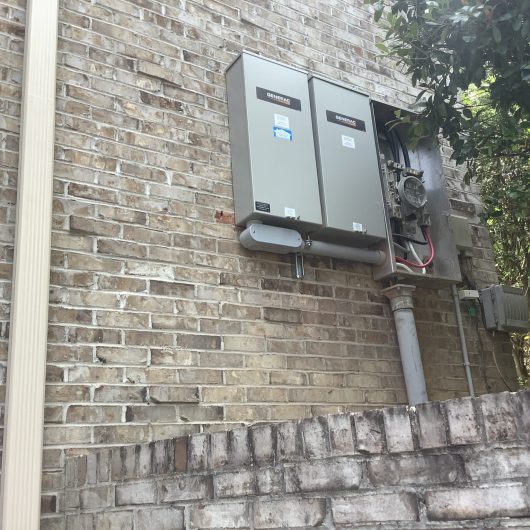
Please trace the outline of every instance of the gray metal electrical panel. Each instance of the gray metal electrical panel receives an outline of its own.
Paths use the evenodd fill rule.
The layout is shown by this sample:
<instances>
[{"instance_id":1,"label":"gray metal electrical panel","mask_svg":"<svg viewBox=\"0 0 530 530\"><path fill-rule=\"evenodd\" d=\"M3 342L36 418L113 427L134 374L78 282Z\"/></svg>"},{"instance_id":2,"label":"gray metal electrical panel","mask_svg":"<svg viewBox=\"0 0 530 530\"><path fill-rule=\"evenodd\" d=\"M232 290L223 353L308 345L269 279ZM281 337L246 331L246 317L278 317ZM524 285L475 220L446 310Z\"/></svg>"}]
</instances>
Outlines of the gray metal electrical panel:
<instances>
[{"instance_id":1,"label":"gray metal electrical panel","mask_svg":"<svg viewBox=\"0 0 530 530\"><path fill-rule=\"evenodd\" d=\"M529 320L528 299L524 294L523 290L503 285L493 285L480 291L480 301L484 317L485 329L509 332L526 332L529 328Z\"/></svg>"},{"instance_id":2,"label":"gray metal electrical panel","mask_svg":"<svg viewBox=\"0 0 530 530\"><path fill-rule=\"evenodd\" d=\"M306 73L245 52L233 62L226 73L236 223L243 226L250 220L261 220L268 224L294 228L301 230L313 230L321 225L322 221L312 128L308 86Z\"/></svg>"},{"instance_id":3,"label":"gray metal electrical panel","mask_svg":"<svg viewBox=\"0 0 530 530\"><path fill-rule=\"evenodd\" d=\"M325 238L329 241L366 246L387 238L383 194L369 97L334 83L313 76L309 82L310 95L313 114L313 130L315 142ZM318 232L314 237L319 238Z\"/></svg>"}]
</instances>

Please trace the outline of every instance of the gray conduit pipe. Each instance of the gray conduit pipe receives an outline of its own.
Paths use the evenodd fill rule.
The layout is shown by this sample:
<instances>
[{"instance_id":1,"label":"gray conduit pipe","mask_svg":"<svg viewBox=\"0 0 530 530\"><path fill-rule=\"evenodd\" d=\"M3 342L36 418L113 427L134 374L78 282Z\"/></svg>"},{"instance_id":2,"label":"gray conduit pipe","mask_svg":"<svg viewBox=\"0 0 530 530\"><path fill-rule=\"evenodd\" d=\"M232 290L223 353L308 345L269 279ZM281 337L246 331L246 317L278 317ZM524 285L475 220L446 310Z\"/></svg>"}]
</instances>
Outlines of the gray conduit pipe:
<instances>
[{"instance_id":1,"label":"gray conduit pipe","mask_svg":"<svg viewBox=\"0 0 530 530\"><path fill-rule=\"evenodd\" d=\"M420 349L417 335L414 315L412 310L413 306L412 294L415 289L413 285L397 284L385 289L380 292L389 299L394 317L404 376L409 405L413 406L428 401L425 379L422 363Z\"/></svg>"},{"instance_id":2,"label":"gray conduit pipe","mask_svg":"<svg viewBox=\"0 0 530 530\"><path fill-rule=\"evenodd\" d=\"M306 241L302 250L303 255L304 254L329 257L377 265L381 265L386 261L386 256L384 252L380 251L335 244L311 240L313 241Z\"/></svg>"},{"instance_id":3,"label":"gray conduit pipe","mask_svg":"<svg viewBox=\"0 0 530 530\"><path fill-rule=\"evenodd\" d=\"M282 254L297 253L336 258L378 265L382 265L386 259L386 255L383 251L360 248L318 241L304 240L298 231L281 227L266 225L259 221L252 220L248 223L246 228L240 235L241 245L250 250L257 251L275 252Z\"/></svg>"},{"instance_id":4,"label":"gray conduit pipe","mask_svg":"<svg viewBox=\"0 0 530 530\"><path fill-rule=\"evenodd\" d=\"M469 357L466 343L464 330L460 306L460 301L455 283L451 287L451 291L453 299L458 330L463 360L470 397L475 397L475 393L474 388L470 366Z\"/></svg>"}]
</instances>

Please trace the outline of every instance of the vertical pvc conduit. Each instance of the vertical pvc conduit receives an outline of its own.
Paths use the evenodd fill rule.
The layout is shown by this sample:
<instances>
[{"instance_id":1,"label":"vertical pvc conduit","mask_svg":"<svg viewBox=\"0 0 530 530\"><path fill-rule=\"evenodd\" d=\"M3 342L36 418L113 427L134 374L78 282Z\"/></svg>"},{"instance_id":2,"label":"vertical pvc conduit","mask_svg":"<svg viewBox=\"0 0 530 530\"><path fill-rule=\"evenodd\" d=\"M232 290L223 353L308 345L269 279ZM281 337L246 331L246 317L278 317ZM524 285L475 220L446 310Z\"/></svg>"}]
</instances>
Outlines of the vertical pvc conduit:
<instances>
[{"instance_id":1,"label":"vertical pvc conduit","mask_svg":"<svg viewBox=\"0 0 530 530\"><path fill-rule=\"evenodd\" d=\"M413 311L413 306L412 293L416 290L414 286L401 284L397 284L383 290L380 292L389 299L394 316L395 324L403 369L409 405L414 405L426 402L428 401L426 386L415 322Z\"/></svg>"},{"instance_id":2,"label":"vertical pvc conduit","mask_svg":"<svg viewBox=\"0 0 530 530\"><path fill-rule=\"evenodd\" d=\"M460 307L460 301L455 283L451 287L451 291L454 303L455 311L455 316L456 318L460 342L463 359L463 363L465 370L469 393L471 397L475 397L475 393L474 388L470 366L469 357L466 343L464 330L462 317Z\"/></svg>"}]
</instances>

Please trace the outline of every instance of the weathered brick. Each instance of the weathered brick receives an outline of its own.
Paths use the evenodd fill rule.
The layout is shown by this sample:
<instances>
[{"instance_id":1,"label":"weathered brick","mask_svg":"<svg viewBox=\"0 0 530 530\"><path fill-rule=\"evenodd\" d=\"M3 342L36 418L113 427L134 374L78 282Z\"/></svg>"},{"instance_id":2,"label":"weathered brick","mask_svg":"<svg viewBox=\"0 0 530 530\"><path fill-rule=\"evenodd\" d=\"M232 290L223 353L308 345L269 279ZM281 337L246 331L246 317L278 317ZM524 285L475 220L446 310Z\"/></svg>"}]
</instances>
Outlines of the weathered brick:
<instances>
[{"instance_id":1,"label":"weathered brick","mask_svg":"<svg viewBox=\"0 0 530 530\"><path fill-rule=\"evenodd\" d=\"M428 518L432 520L451 520L482 519L488 517L520 517L530 515L530 509L525 488L520 486L499 486L486 488L464 488L426 492L425 497Z\"/></svg>"},{"instance_id":2,"label":"weathered brick","mask_svg":"<svg viewBox=\"0 0 530 530\"><path fill-rule=\"evenodd\" d=\"M527 448L509 448L505 449L496 449L471 453L465 456L465 470L472 480L491 481L493 482L498 480L512 478L521 478L530 476L530 450Z\"/></svg>"},{"instance_id":3,"label":"weathered brick","mask_svg":"<svg viewBox=\"0 0 530 530\"><path fill-rule=\"evenodd\" d=\"M256 503L254 507L254 526L256 529L305 527L315 527L321 524L325 517L325 503L324 499L307 499L293 498L288 500L270 501L261 501Z\"/></svg>"},{"instance_id":4,"label":"weathered brick","mask_svg":"<svg viewBox=\"0 0 530 530\"><path fill-rule=\"evenodd\" d=\"M184 523L184 518L183 509L178 507L170 507L166 508L140 509L137 514L138 522L138 530L180 530L185 528Z\"/></svg>"},{"instance_id":5,"label":"weathered brick","mask_svg":"<svg viewBox=\"0 0 530 530\"><path fill-rule=\"evenodd\" d=\"M209 437L205 434L198 435L190 436L188 443L188 468L191 470L206 470L208 467L208 459Z\"/></svg>"},{"instance_id":6,"label":"weathered brick","mask_svg":"<svg viewBox=\"0 0 530 530\"><path fill-rule=\"evenodd\" d=\"M41 518L40 526L40 530L66 530L66 519L63 515L59 517L49 517Z\"/></svg>"},{"instance_id":7,"label":"weathered brick","mask_svg":"<svg viewBox=\"0 0 530 530\"><path fill-rule=\"evenodd\" d=\"M530 394L529 390L524 392L518 392L517 394L516 401L518 397L520 404L521 410L521 414L519 420L518 431L521 438L525 440L530 440Z\"/></svg>"},{"instance_id":8,"label":"weathered brick","mask_svg":"<svg viewBox=\"0 0 530 530\"><path fill-rule=\"evenodd\" d=\"M353 415L356 439L356 447L359 452L374 453L381 453L384 449L384 431L381 411L367 411L362 413L356 413Z\"/></svg>"},{"instance_id":9,"label":"weathered brick","mask_svg":"<svg viewBox=\"0 0 530 530\"><path fill-rule=\"evenodd\" d=\"M375 485L421 484L438 483L451 483L456 481L459 473L459 469L461 465L458 458L452 455L421 455L413 457L390 458L386 457L368 462L368 476Z\"/></svg>"},{"instance_id":10,"label":"weathered brick","mask_svg":"<svg viewBox=\"0 0 530 530\"><path fill-rule=\"evenodd\" d=\"M447 444L447 439L444 419L442 415L440 403L436 402L429 402L415 406L418 423L418 433L419 447L423 449L442 447Z\"/></svg>"},{"instance_id":11,"label":"weathered brick","mask_svg":"<svg viewBox=\"0 0 530 530\"><path fill-rule=\"evenodd\" d=\"M259 465L265 465L274 463L275 458L274 443L275 434L271 425L257 425L249 430L253 461Z\"/></svg>"},{"instance_id":12,"label":"weathered brick","mask_svg":"<svg viewBox=\"0 0 530 530\"><path fill-rule=\"evenodd\" d=\"M190 528L216 529L227 528L248 528L250 524L249 517L249 504L244 503L209 504L195 505L190 508Z\"/></svg>"},{"instance_id":13,"label":"weathered brick","mask_svg":"<svg viewBox=\"0 0 530 530\"><path fill-rule=\"evenodd\" d=\"M248 429L244 428L237 428L239 429L234 429L228 433L229 445L228 443L229 453L229 464L238 466L249 465L251 462L251 455L249 441Z\"/></svg>"},{"instance_id":14,"label":"weathered brick","mask_svg":"<svg viewBox=\"0 0 530 530\"><path fill-rule=\"evenodd\" d=\"M411 451L414 449L411 427L409 419L408 411L406 407L394 407L392 408L387 408L383 410L383 418L385 430L387 450L392 453Z\"/></svg>"},{"instance_id":15,"label":"weathered brick","mask_svg":"<svg viewBox=\"0 0 530 530\"><path fill-rule=\"evenodd\" d=\"M331 455L347 455L354 454L355 450L351 424L352 419L350 415L340 414L342 415L331 415L327 417L328 426L331 451Z\"/></svg>"},{"instance_id":16,"label":"weathered brick","mask_svg":"<svg viewBox=\"0 0 530 530\"><path fill-rule=\"evenodd\" d=\"M66 530L94 530L94 515L90 514L78 514L76 515L70 515L66 517Z\"/></svg>"},{"instance_id":17,"label":"weathered brick","mask_svg":"<svg viewBox=\"0 0 530 530\"><path fill-rule=\"evenodd\" d=\"M188 500L205 500L212 497L212 482L210 477L202 476L191 476L179 477L162 481L161 486L161 501L165 503L185 501Z\"/></svg>"},{"instance_id":18,"label":"weathered brick","mask_svg":"<svg viewBox=\"0 0 530 530\"><path fill-rule=\"evenodd\" d=\"M194 403L199 402L198 390L197 387L186 387L164 386L153 386L149 388L149 392L150 400L156 403Z\"/></svg>"},{"instance_id":19,"label":"weathered brick","mask_svg":"<svg viewBox=\"0 0 530 530\"><path fill-rule=\"evenodd\" d=\"M174 461L175 471L187 471L187 461L188 441L188 437L183 437L174 440Z\"/></svg>"},{"instance_id":20,"label":"weathered brick","mask_svg":"<svg viewBox=\"0 0 530 530\"><path fill-rule=\"evenodd\" d=\"M329 438L326 419L323 417L316 417L318 418L303 420L300 424L300 428L303 446L304 454L307 458L322 458L329 455Z\"/></svg>"},{"instance_id":21,"label":"weathered brick","mask_svg":"<svg viewBox=\"0 0 530 530\"><path fill-rule=\"evenodd\" d=\"M255 494L257 489L255 471L242 470L237 472L223 473L215 476L214 481L214 485L216 498L242 496L246 496Z\"/></svg>"},{"instance_id":22,"label":"weathered brick","mask_svg":"<svg viewBox=\"0 0 530 530\"><path fill-rule=\"evenodd\" d=\"M228 433L224 432L215 432L210 435L210 456L211 460L210 464L213 469L218 469L223 467L228 464L229 460L228 449Z\"/></svg>"},{"instance_id":23,"label":"weathered brick","mask_svg":"<svg viewBox=\"0 0 530 530\"><path fill-rule=\"evenodd\" d=\"M290 493L297 492L324 491L350 489L354 489L359 487L362 475L362 471L360 463L349 459L341 459L337 461L330 461L310 463L303 463L292 466L286 467L284 472L285 474L286 492Z\"/></svg>"},{"instance_id":24,"label":"weathered brick","mask_svg":"<svg viewBox=\"0 0 530 530\"><path fill-rule=\"evenodd\" d=\"M294 423L282 423L277 426L277 458L279 462L291 461L300 459L302 454L302 442L298 424Z\"/></svg>"},{"instance_id":25,"label":"weathered brick","mask_svg":"<svg viewBox=\"0 0 530 530\"><path fill-rule=\"evenodd\" d=\"M95 517L95 527L99 530L130 530L133 526L133 511L117 511L109 512L111 511L104 513L98 513Z\"/></svg>"},{"instance_id":26,"label":"weathered brick","mask_svg":"<svg viewBox=\"0 0 530 530\"><path fill-rule=\"evenodd\" d=\"M160 440L153 443L153 449L152 453L153 457L152 467L155 474L166 474L172 472L174 468L174 448L172 440Z\"/></svg>"},{"instance_id":27,"label":"weathered brick","mask_svg":"<svg viewBox=\"0 0 530 530\"><path fill-rule=\"evenodd\" d=\"M517 425L516 423L519 412L517 409L517 402L514 395L506 392L501 394L492 394L480 397L480 406L482 411L486 438L489 441L500 441L513 440L517 435Z\"/></svg>"},{"instance_id":28,"label":"weathered brick","mask_svg":"<svg viewBox=\"0 0 530 530\"><path fill-rule=\"evenodd\" d=\"M381 494L359 495L337 498L333 498L331 502L333 521L337 524L341 525L365 523L382 523L394 521L408 521L410 522L418 520L418 512L417 501L415 495L411 493L390 493L388 494Z\"/></svg>"},{"instance_id":29,"label":"weathered brick","mask_svg":"<svg viewBox=\"0 0 530 530\"><path fill-rule=\"evenodd\" d=\"M280 466L273 468L260 468L255 471L256 477L256 489L259 494L277 494L285 492L284 484L283 471Z\"/></svg>"},{"instance_id":30,"label":"weathered brick","mask_svg":"<svg viewBox=\"0 0 530 530\"><path fill-rule=\"evenodd\" d=\"M445 407L449 429L449 436L451 443L456 445L478 443L481 439L479 427L473 407L473 401L469 398L465 398L459 400L449 401L445 403Z\"/></svg>"},{"instance_id":31,"label":"weathered brick","mask_svg":"<svg viewBox=\"0 0 530 530\"><path fill-rule=\"evenodd\" d=\"M134 482L136 483L125 484L116 486L115 492L116 496L116 506L130 505L153 504L155 503L157 498L156 485L152 482Z\"/></svg>"}]
</instances>

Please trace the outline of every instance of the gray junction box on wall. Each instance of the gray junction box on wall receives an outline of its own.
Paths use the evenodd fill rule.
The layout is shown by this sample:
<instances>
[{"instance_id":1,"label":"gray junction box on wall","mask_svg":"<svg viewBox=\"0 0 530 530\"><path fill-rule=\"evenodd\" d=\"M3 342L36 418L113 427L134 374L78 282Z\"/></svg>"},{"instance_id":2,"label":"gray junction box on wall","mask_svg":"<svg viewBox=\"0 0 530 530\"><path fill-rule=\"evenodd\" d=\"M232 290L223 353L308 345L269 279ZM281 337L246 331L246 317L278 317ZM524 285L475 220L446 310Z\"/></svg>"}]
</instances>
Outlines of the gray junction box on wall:
<instances>
[{"instance_id":1,"label":"gray junction box on wall","mask_svg":"<svg viewBox=\"0 0 530 530\"><path fill-rule=\"evenodd\" d=\"M248 53L244 52L232 64L226 72L236 224L243 226L250 220L260 220L268 224L303 230L314 230L322 223L307 77L306 73Z\"/></svg>"},{"instance_id":2,"label":"gray junction box on wall","mask_svg":"<svg viewBox=\"0 0 530 530\"><path fill-rule=\"evenodd\" d=\"M373 122L369 97L334 83L313 76L308 82L313 113L313 125L325 236L328 241L359 246L366 246L387 238L385 211ZM320 238L318 233L313 237Z\"/></svg>"}]
</instances>

